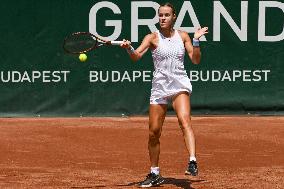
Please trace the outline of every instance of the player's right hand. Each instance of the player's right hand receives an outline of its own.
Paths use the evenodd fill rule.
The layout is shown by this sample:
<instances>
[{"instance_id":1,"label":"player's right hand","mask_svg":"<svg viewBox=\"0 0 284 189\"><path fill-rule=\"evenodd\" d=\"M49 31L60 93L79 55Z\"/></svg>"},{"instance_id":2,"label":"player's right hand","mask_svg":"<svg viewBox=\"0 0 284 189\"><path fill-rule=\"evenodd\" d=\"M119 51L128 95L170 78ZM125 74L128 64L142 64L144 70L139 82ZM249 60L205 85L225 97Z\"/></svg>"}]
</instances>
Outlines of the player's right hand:
<instances>
[{"instance_id":1,"label":"player's right hand","mask_svg":"<svg viewBox=\"0 0 284 189\"><path fill-rule=\"evenodd\" d=\"M131 42L129 40L123 39L123 42L120 46L123 48L129 48L131 44Z\"/></svg>"}]
</instances>

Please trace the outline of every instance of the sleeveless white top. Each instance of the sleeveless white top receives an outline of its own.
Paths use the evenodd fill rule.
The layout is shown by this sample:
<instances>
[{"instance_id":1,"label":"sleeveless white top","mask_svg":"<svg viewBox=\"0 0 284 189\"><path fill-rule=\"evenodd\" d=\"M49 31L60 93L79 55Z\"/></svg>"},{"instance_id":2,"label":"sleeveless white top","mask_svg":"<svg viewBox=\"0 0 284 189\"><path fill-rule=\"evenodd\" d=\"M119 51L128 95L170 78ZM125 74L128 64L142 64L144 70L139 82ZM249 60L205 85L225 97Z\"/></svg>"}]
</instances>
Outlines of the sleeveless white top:
<instances>
[{"instance_id":1,"label":"sleeveless white top","mask_svg":"<svg viewBox=\"0 0 284 189\"><path fill-rule=\"evenodd\" d=\"M151 99L156 99L168 97L172 96L182 91L185 91L191 94L192 90L192 86L190 80L187 75L187 73L184 68L184 62L185 48L182 39L177 30L176 29L173 37L169 38L164 37L159 31L156 31L159 38L158 45L152 52L152 56L154 64L154 68L155 70L153 74L152 86L151 93Z\"/></svg>"}]
</instances>

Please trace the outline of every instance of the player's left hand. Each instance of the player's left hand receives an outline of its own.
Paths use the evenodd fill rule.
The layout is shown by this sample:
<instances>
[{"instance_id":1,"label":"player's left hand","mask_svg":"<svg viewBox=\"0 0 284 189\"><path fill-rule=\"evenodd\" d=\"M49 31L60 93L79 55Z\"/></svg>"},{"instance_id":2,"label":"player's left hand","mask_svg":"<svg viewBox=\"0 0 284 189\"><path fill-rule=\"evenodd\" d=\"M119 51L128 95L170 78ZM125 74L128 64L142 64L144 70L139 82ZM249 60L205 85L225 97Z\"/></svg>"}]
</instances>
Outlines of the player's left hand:
<instances>
[{"instance_id":1,"label":"player's left hand","mask_svg":"<svg viewBox=\"0 0 284 189\"><path fill-rule=\"evenodd\" d=\"M194 38L197 39L198 39L202 36L208 33L208 27L204 27L202 28L198 28L196 32L194 34Z\"/></svg>"}]
</instances>

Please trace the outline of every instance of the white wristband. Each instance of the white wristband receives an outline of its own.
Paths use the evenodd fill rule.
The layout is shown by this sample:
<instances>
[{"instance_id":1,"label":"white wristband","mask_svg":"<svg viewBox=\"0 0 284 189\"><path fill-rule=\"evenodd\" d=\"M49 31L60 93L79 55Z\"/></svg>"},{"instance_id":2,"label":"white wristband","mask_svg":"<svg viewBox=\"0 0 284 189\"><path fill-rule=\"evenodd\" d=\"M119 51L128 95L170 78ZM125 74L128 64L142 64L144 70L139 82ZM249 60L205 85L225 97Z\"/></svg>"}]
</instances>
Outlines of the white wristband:
<instances>
[{"instance_id":1,"label":"white wristband","mask_svg":"<svg viewBox=\"0 0 284 189\"><path fill-rule=\"evenodd\" d=\"M199 40L194 38L193 39L193 47L199 47Z\"/></svg>"},{"instance_id":2,"label":"white wristband","mask_svg":"<svg viewBox=\"0 0 284 189\"><path fill-rule=\"evenodd\" d=\"M136 51L135 50L130 44L129 48L126 49L127 53L131 55L132 54Z\"/></svg>"}]
</instances>

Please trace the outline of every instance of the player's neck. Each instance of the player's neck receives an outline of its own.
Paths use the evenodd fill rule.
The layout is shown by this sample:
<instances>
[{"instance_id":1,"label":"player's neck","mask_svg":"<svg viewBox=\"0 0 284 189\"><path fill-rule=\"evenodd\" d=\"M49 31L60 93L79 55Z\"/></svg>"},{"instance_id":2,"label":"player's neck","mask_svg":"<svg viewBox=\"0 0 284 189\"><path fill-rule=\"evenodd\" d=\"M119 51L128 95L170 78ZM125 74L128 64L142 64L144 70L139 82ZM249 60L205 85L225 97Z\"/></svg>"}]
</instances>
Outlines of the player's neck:
<instances>
[{"instance_id":1,"label":"player's neck","mask_svg":"<svg viewBox=\"0 0 284 189\"><path fill-rule=\"evenodd\" d=\"M170 38L174 35L174 31L176 31L172 28L167 29L163 28L165 29L160 28L160 31L164 37L169 38Z\"/></svg>"}]
</instances>

